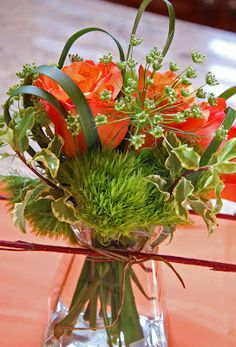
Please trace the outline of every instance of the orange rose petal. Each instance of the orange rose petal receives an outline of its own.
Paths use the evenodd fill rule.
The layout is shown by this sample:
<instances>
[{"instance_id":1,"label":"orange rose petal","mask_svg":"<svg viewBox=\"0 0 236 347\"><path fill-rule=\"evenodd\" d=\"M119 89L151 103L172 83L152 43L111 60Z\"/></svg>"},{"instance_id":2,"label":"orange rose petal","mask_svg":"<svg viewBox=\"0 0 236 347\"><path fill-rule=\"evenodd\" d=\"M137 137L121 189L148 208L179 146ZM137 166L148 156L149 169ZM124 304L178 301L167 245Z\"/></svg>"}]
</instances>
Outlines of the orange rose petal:
<instances>
[{"instance_id":1,"label":"orange rose petal","mask_svg":"<svg viewBox=\"0 0 236 347\"><path fill-rule=\"evenodd\" d=\"M43 105L51 120L55 127L55 133L63 138L64 142L63 150L66 155L70 157L74 156L76 154L76 150L74 140L72 135L68 129L67 124L64 118L59 114L55 108L48 103L42 100Z\"/></svg>"},{"instance_id":2,"label":"orange rose petal","mask_svg":"<svg viewBox=\"0 0 236 347\"><path fill-rule=\"evenodd\" d=\"M127 117L127 116L118 112L115 112L113 106L108 107L106 102L94 99L90 99L92 100L88 100L89 105L94 116L100 113L110 113L112 114L107 116L108 120L108 124L101 125L97 127L99 136L103 147L116 148L122 141L127 133L129 124L129 120L122 120L122 119ZM109 124L109 122L117 121L118 119L119 121L115 123Z\"/></svg>"}]
</instances>

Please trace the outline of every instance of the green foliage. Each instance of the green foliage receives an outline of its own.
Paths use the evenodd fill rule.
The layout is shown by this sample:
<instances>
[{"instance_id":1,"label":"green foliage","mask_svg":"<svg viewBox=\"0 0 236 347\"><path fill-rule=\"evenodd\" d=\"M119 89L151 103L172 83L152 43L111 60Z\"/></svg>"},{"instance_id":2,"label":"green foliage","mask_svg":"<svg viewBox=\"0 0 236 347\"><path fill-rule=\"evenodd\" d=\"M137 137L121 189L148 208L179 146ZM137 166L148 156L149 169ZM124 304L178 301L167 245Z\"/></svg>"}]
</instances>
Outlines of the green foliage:
<instances>
[{"instance_id":1,"label":"green foliage","mask_svg":"<svg viewBox=\"0 0 236 347\"><path fill-rule=\"evenodd\" d=\"M33 109L32 108L28 108L24 110L23 115L21 119L13 128L14 140L13 138L14 144L14 149L22 153L28 149L29 145L29 139L28 135L29 131L33 128L35 120L35 114Z\"/></svg>"},{"instance_id":2,"label":"green foliage","mask_svg":"<svg viewBox=\"0 0 236 347\"><path fill-rule=\"evenodd\" d=\"M42 162L45 168L49 170L51 176L54 178L56 177L59 168L60 162L60 161L56 155L48 149L42 149L41 151L36 153L36 154L33 158L33 160L38 162Z\"/></svg>"},{"instance_id":3,"label":"green foliage","mask_svg":"<svg viewBox=\"0 0 236 347\"><path fill-rule=\"evenodd\" d=\"M53 215L51 207L51 201L47 199L40 199L31 202L27 207L25 214L26 219L30 224L32 228L33 233L39 236L46 236L52 238L62 238L76 244L76 238L69 224L64 222L61 222Z\"/></svg>"},{"instance_id":4,"label":"green foliage","mask_svg":"<svg viewBox=\"0 0 236 347\"><path fill-rule=\"evenodd\" d=\"M175 134L171 132L172 133L167 133L165 138L163 141L163 145L166 149L167 153L169 154L166 159L165 163L165 167L168 169L173 180L180 176L181 173L183 169L181 162L178 158L175 153L175 150L179 148L181 146L181 142L180 141Z\"/></svg>"},{"instance_id":5,"label":"green foliage","mask_svg":"<svg viewBox=\"0 0 236 347\"><path fill-rule=\"evenodd\" d=\"M194 190L194 186L192 185L190 181L182 177L176 186L173 191L174 200L174 204L177 212L184 220L189 221L189 214L187 209L188 199L192 194Z\"/></svg>"},{"instance_id":6,"label":"green foliage","mask_svg":"<svg viewBox=\"0 0 236 347\"><path fill-rule=\"evenodd\" d=\"M0 146L2 147L8 144L12 146L12 147L14 146L13 143L13 133L12 129L8 128L4 129L0 129Z\"/></svg>"},{"instance_id":7,"label":"green foliage","mask_svg":"<svg viewBox=\"0 0 236 347\"><path fill-rule=\"evenodd\" d=\"M194 195L190 197L189 197L188 201L193 211L202 217L208 228L210 234L214 229L216 225L216 218L214 210L213 210L211 202L208 200L200 199L199 197L195 197Z\"/></svg>"},{"instance_id":8,"label":"green foliage","mask_svg":"<svg viewBox=\"0 0 236 347\"><path fill-rule=\"evenodd\" d=\"M168 187L173 181L169 170L165 164L166 160L168 157L168 153L165 148L161 145L159 145L154 148L150 149L146 149L142 150L139 154L139 159L141 162L142 168L147 176L154 175L158 175L164 179L167 183Z\"/></svg>"},{"instance_id":9,"label":"green foliage","mask_svg":"<svg viewBox=\"0 0 236 347\"><path fill-rule=\"evenodd\" d=\"M35 188L40 182L39 180L31 179L33 178L24 177L17 175L10 175L6 176L0 176L0 182L4 184L4 189L9 197L11 205L22 202L25 196L27 190L30 190Z\"/></svg>"},{"instance_id":10,"label":"green foliage","mask_svg":"<svg viewBox=\"0 0 236 347\"><path fill-rule=\"evenodd\" d=\"M166 234L172 235L175 224L190 224L189 206L203 218L211 233L216 223L215 214L219 212L222 204L220 195L224 185L220 178L221 174L236 173L236 164L233 160L236 155L236 139L229 140L221 147L236 117L235 110L228 108L225 118L206 150L198 149L198 138L191 137L191 133L169 126L172 122L180 123L189 118L203 118L200 107L194 103L191 108L178 112L176 86L181 82L187 85L191 84L188 78L196 78L196 73L191 65L178 75L171 86L164 86L164 94L149 99L148 87L154 84L154 73L161 68L163 59L171 45L175 28L175 14L172 4L167 0L163 0L169 12L169 31L163 50L154 47L146 57L147 65L144 69L144 90L139 92L139 80L134 70L139 63L133 58L133 48L141 43L142 39L135 36L140 21L144 11L152 0L143 0L138 10L133 26L126 59L122 47L117 39L103 29L90 27L79 31L69 38L61 54L57 67L46 65L38 66L26 64L17 75L21 80L19 85L13 87L8 91L9 97L4 106L4 119L0 116L0 147L9 143L25 164L39 176L43 174L42 180L21 177L12 175L2 178L10 197L10 203L15 223L24 233L26 229L26 222L30 222L35 234L62 237L75 241L75 237L70 225L83 224L92 230L94 244L101 246L117 244L127 246L135 243L139 230L146 236L153 230L153 225L164 225ZM116 44L120 54L119 66L123 74L123 85L115 103L114 110L122 113L129 118L130 124L127 135L120 146L124 152L105 150L100 150L101 144L96 125L108 123L108 114L93 115L85 95L74 81L61 70L71 47L77 39L90 32L101 32L111 37ZM64 140L54 133L50 118L42 106L40 100L46 100L58 113L58 117L64 117L76 143L81 127L86 145L89 153L73 158L66 158L62 151ZM39 73L55 81L68 95L75 107L77 115L68 113L54 95L40 88L31 85ZM146 133L153 136L156 142L155 148L149 149L139 150L145 144ZM201 53L192 52L193 63L203 63L205 58ZM101 99L109 101L113 92L105 88L100 94ZM213 73L208 73L206 79L207 84L212 85L218 84ZM214 208L207 196L211 191L215 191L216 203ZM235 94L235 86L220 96L227 98ZM100 60L107 64L114 60L109 53ZM216 105L215 95L210 94L208 98L208 105ZM10 107L14 101L18 101L18 111L11 111ZM184 98L192 94L188 89L183 88L181 94ZM170 67L171 71L179 70L177 64L171 62ZM205 97L203 89L199 88L196 96ZM130 150L130 144L136 150L141 151L135 153ZM9 155L2 152L0 159ZM25 154L26 150L31 157L30 161ZM172 111L174 105L177 109L176 113ZM117 118L111 124L122 120ZM30 147L33 141L37 146ZM148 70L153 69L150 77ZM177 132L182 135L178 139ZM125 146L129 140L129 147Z\"/></svg>"},{"instance_id":11,"label":"green foliage","mask_svg":"<svg viewBox=\"0 0 236 347\"><path fill-rule=\"evenodd\" d=\"M0 177L0 181L4 184L4 188L10 200L8 205L13 212L15 208L15 219L16 225L21 228L22 231L25 231L25 220L30 224L33 233L40 236L45 236L53 238L64 238L74 243L76 240L75 236L69 224L59 221L52 212L51 201L49 198L39 198L40 194L45 191L46 185L39 180L13 175L2 177ZM30 192L27 197L27 192Z\"/></svg>"},{"instance_id":12,"label":"green foliage","mask_svg":"<svg viewBox=\"0 0 236 347\"><path fill-rule=\"evenodd\" d=\"M166 195L160 192L151 181L146 178L147 172L153 172L148 165L143 163L138 157L130 153L125 154L117 152L107 151L96 151L77 158L67 160L62 164L58 173L58 179L62 185L66 186L66 190L69 191L77 207L76 214L80 220L94 230L95 237L103 244L107 244L114 240L118 240L122 237L127 237L132 239L134 231L141 230L150 230L153 225L174 224L180 220L176 214L172 203L166 201Z\"/></svg>"},{"instance_id":13,"label":"green foliage","mask_svg":"<svg viewBox=\"0 0 236 347\"><path fill-rule=\"evenodd\" d=\"M172 153L174 153L184 168L190 170L196 170L199 168L200 156L197 152L195 152L193 148L189 147L185 144L184 144L172 150Z\"/></svg>"},{"instance_id":14,"label":"green foliage","mask_svg":"<svg viewBox=\"0 0 236 347\"><path fill-rule=\"evenodd\" d=\"M212 140L201 157L200 166L207 165L212 155L214 155L223 141L224 139L218 136L216 132L216 134L215 136ZM229 130L233 124L236 118L236 112L234 109L230 108L227 111L226 116L221 125L224 129Z\"/></svg>"},{"instance_id":15,"label":"green foliage","mask_svg":"<svg viewBox=\"0 0 236 347\"><path fill-rule=\"evenodd\" d=\"M218 163L214 165L214 168L221 174L232 174L236 172L236 162L221 162L223 163Z\"/></svg>"},{"instance_id":16,"label":"green foliage","mask_svg":"<svg viewBox=\"0 0 236 347\"><path fill-rule=\"evenodd\" d=\"M59 221L68 223L69 224L76 223L77 220L78 222L78 218L76 216L76 211L74 206L72 202L70 201L69 200L69 196L64 197L64 196L52 202L52 211L54 215Z\"/></svg>"},{"instance_id":17,"label":"green foliage","mask_svg":"<svg viewBox=\"0 0 236 347\"><path fill-rule=\"evenodd\" d=\"M224 144L220 150L217 155L217 162L221 162L230 161L230 160L235 158L236 156L236 138L232 138Z\"/></svg>"},{"instance_id":18,"label":"green foliage","mask_svg":"<svg viewBox=\"0 0 236 347\"><path fill-rule=\"evenodd\" d=\"M13 215L13 221L15 224L21 231L25 233L26 231L25 212L25 210L30 199L34 191L32 190L28 190L23 201L18 203L15 203L14 206L12 213Z\"/></svg>"}]
</instances>

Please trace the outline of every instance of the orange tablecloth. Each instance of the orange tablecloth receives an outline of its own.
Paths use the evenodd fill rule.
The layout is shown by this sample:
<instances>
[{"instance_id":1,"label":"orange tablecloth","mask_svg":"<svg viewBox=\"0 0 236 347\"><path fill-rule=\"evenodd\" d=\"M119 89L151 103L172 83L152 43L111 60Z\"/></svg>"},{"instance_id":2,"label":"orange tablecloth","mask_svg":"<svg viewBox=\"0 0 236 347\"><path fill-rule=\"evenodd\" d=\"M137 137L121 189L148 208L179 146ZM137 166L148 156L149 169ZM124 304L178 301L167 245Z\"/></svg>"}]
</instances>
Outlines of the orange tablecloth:
<instances>
[{"instance_id":1,"label":"orange tablecloth","mask_svg":"<svg viewBox=\"0 0 236 347\"><path fill-rule=\"evenodd\" d=\"M236 347L236 274L226 273L216 273L206 269L191 266L175 265L185 282L187 289L183 289L170 269L162 265L162 294L167 323L169 347ZM1 277L0 294L0 347L42 347L45 328L48 317L50 302L49 298L54 299L59 293L61 284L72 259L70 255L44 253L0 252L0 273ZM173 242L168 246L164 244L161 248L161 253L204 258L206 259L232 262L236 263L236 221L219 220L219 226L215 234L210 237L207 236L206 228L198 217L194 217L195 223L194 227L188 228L181 228L177 231ZM20 234L15 228L3 202L0 202L0 239L13 240L19 239L28 241L49 243L48 239L43 241L32 236Z\"/></svg>"}]
</instances>

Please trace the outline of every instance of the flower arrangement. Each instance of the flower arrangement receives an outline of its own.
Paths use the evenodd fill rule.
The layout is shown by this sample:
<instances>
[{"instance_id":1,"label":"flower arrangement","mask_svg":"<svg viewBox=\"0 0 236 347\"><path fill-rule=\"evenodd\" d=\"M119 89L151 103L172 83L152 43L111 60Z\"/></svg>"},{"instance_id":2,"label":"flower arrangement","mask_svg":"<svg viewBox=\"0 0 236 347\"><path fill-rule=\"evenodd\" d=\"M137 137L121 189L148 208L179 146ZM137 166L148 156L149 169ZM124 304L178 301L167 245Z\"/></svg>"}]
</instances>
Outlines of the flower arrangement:
<instances>
[{"instance_id":1,"label":"flower arrangement","mask_svg":"<svg viewBox=\"0 0 236 347\"><path fill-rule=\"evenodd\" d=\"M131 314L133 325L132 329L119 323L126 313L126 308L112 308L111 317L105 308L102 313L107 332L109 347L120 343L120 333L124 334L125 346L129 346L142 337L132 292L131 281L134 277L130 263L117 263L113 251L139 251L145 249L152 250L166 237L172 238L177 225L192 224L190 209L203 218L210 233L214 231L217 216L222 206L222 197L236 201L236 193L226 189L235 180L236 168L236 128L234 124L236 111L226 105L226 101L234 92L233 87L218 97L205 91L204 87L218 84L214 74L208 72L203 86L193 88L192 81L197 75L196 67L205 62L205 56L198 52L192 52L190 65L180 72L177 64L171 60L168 71L162 72L163 60L172 42L175 24L174 11L170 2L165 0L169 14L169 32L164 49L153 48L146 56L145 65L139 65L135 58L135 50L143 41L135 35L142 14L151 0L143 0L135 20L126 56L118 40L105 30L97 28L88 28L75 33L67 42L60 57L58 64L37 66L27 64L17 75L21 82L8 90L9 97L4 106L4 114L1 118L0 142L1 146L9 144L17 156L34 175L25 177L15 174L0 177L9 196L14 221L21 231L26 232L26 222L30 224L33 232L38 235L64 239L87 248L95 249L103 256L113 260L106 267L101 260L92 267L90 259L86 260L82 274L78 282L81 290L76 292L68 314L55 325L54 333L57 338L64 334L64 325L75 327L77 316L88 306L93 313L89 315L90 327L96 329L97 301L99 297L103 308L110 304L101 295L83 291L83 285L89 273L98 278L97 285L114 280L114 274L119 273L119 285L133 309ZM77 55L69 55L70 63L64 64L73 43L83 35L92 31L99 31L111 37L117 46L120 57L116 62L109 52L97 62L82 59ZM161 226L161 231L156 235L156 225ZM126 290L122 280L126 275ZM213 206L212 197L216 202ZM6 153L2 157L11 155Z\"/></svg>"}]
</instances>

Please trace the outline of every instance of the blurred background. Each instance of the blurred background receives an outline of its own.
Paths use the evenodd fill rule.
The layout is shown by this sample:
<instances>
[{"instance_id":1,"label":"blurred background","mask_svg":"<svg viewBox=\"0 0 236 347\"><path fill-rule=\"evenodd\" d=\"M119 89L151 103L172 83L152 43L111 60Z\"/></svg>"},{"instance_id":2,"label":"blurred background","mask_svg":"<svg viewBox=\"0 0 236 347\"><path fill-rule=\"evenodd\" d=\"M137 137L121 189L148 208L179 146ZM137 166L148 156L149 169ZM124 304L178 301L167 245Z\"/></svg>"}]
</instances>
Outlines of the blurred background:
<instances>
[{"instance_id":1,"label":"blurred background","mask_svg":"<svg viewBox=\"0 0 236 347\"><path fill-rule=\"evenodd\" d=\"M236 0L193 0L195 1L187 0L172 0L171 2L175 8L177 18L192 22L201 24L216 28L218 28L231 31L236 32ZM148 10L155 13L164 14L166 13L165 5L159 1L153 1L150 5ZM108 1L122 4L134 7L138 7L140 0L108 0Z\"/></svg>"},{"instance_id":2,"label":"blurred background","mask_svg":"<svg viewBox=\"0 0 236 347\"><path fill-rule=\"evenodd\" d=\"M23 64L29 63L44 64L56 62L67 39L75 32L85 27L94 26L104 28L119 39L125 50L128 44L129 36L136 13L136 8L141 4L141 0L42 0L0 0L0 74L1 78L0 89L0 103L4 102L6 96L5 92L9 86L17 82L15 72L20 70ZM174 60L183 68L191 63L191 51L197 50L207 55L207 61L199 70L199 78L195 81L198 85L203 82L206 72L210 70L215 73L220 85L214 88L213 92L218 95L228 87L236 84L236 32L236 0L172 0L176 13L177 21L174 41L166 57L164 69L168 66L169 60ZM140 62L144 61L146 52L155 46L162 48L166 38L168 27L167 9L163 0L153 0L142 18L137 34L144 38L142 45L135 49L135 56ZM83 59L97 59L110 51L114 56L114 60L118 59L117 49L109 37L100 33L90 33L79 40L73 48L72 53L78 53ZM232 104L236 107L236 98L232 98Z\"/></svg>"}]
</instances>

